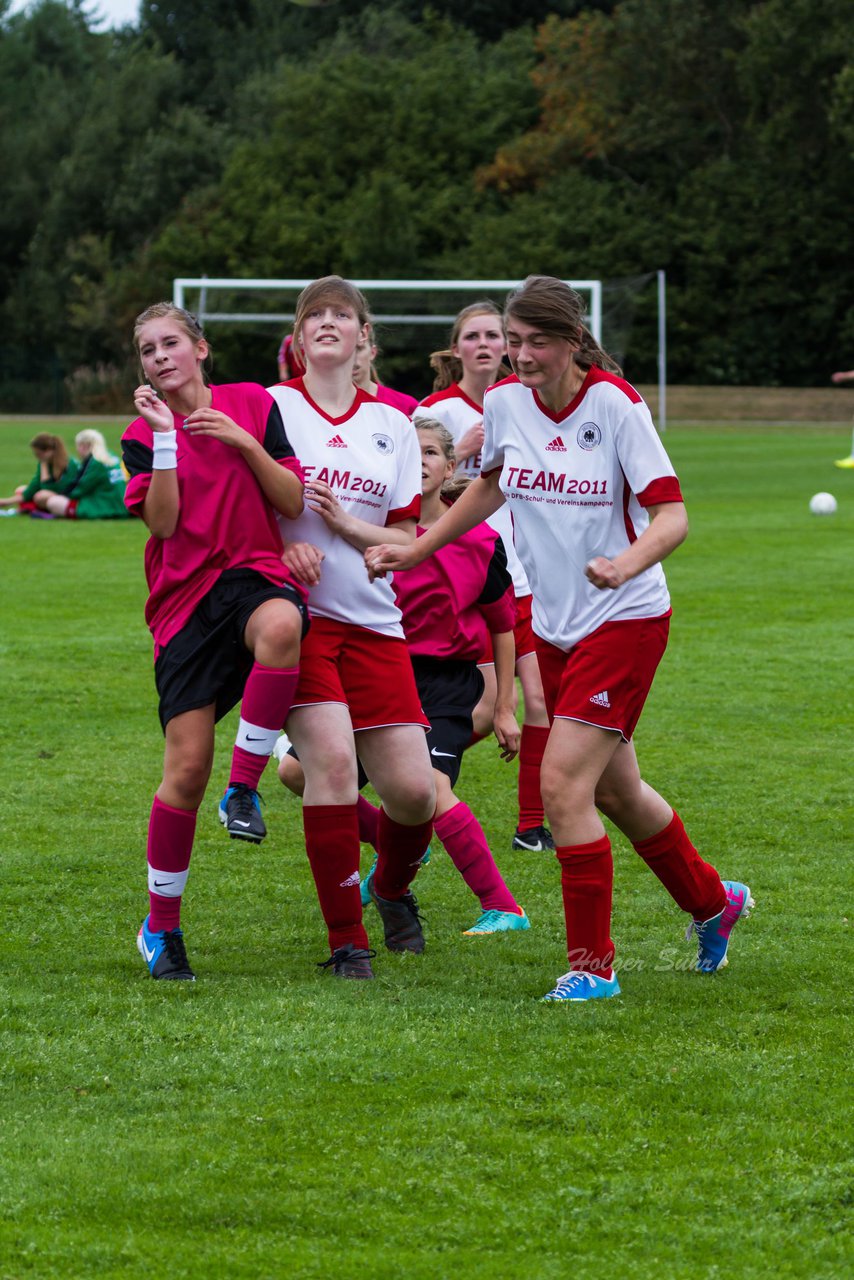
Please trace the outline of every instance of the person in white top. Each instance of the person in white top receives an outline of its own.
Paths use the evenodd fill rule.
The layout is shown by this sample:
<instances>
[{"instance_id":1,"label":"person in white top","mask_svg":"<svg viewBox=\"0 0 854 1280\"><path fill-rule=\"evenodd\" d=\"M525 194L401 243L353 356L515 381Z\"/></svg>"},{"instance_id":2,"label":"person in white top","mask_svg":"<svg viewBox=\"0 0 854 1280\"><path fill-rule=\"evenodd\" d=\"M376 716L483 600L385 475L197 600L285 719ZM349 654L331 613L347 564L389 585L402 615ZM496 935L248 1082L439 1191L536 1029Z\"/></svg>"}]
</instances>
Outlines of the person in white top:
<instances>
[{"instance_id":1,"label":"person in white top","mask_svg":"<svg viewBox=\"0 0 854 1280\"><path fill-rule=\"evenodd\" d=\"M360 898L357 753L383 804L378 825L378 860L371 887L390 950L421 952L425 946L415 899L409 887L430 840L436 797L425 733L430 726L421 709L399 612L389 583L368 581L363 562L364 549L381 536L401 547L414 540L421 499L421 466L419 440L406 415L353 385L354 350L370 333L369 309L360 291L338 276L327 276L306 287L297 301L293 340L302 350L307 372L300 378L270 388L306 474L305 510L285 527L285 563L308 589L312 623L302 651L299 683L286 727L306 774L303 813L307 852L328 932L331 956L323 965L344 978L373 978Z\"/></svg>"},{"instance_id":2,"label":"person in white top","mask_svg":"<svg viewBox=\"0 0 854 1280\"><path fill-rule=\"evenodd\" d=\"M484 300L471 303L459 312L452 328L449 348L432 353L430 363L436 374L433 392L413 412L413 421L438 420L450 431L458 458L458 474L470 478L480 475L483 440L483 405L486 389L511 372L504 363L506 346L500 309L491 301ZM545 824L540 785L540 771L549 725L531 625L531 588L513 544L513 527L509 508L500 508L488 521L503 538L516 598L517 618L514 634L516 653L516 673L523 691L524 716L519 757L517 826L510 845L513 849L537 852L555 848L552 836ZM474 714L475 740L490 733L497 688L490 646L479 663L485 684L484 694Z\"/></svg>"},{"instance_id":3,"label":"person in white top","mask_svg":"<svg viewBox=\"0 0 854 1280\"><path fill-rule=\"evenodd\" d=\"M485 396L483 470L448 513L410 548L389 545L368 548L365 557L370 576L411 566L508 502L513 512L517 546L534 593L533 622L551 727L540 780L560 864L570 969L544 998L550 1001L578 1001L619 995L610 930L613 870L610 842L599 815L600 810L624 833L690 919L698 940L697 969L708 974L724 966L731 929L754 903L746 884L721 881L714 868L700 858L677 814L640 776L632 736L666 643L671 605L660 563L687 535L687 519L678 482L644 402L583 325L582 299L561 280L533 275L509 296L503 317L514 376L495 386Z\"/></svg>"}]
</instances>

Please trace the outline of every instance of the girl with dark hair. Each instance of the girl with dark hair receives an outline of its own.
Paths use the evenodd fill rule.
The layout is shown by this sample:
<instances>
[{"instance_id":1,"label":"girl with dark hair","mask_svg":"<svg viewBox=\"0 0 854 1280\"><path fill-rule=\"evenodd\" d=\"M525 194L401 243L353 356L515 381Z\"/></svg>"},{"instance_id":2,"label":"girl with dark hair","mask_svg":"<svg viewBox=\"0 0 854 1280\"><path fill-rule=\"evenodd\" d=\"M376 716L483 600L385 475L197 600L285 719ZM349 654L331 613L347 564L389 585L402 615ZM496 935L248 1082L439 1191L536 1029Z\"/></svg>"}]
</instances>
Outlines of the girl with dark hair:
<instances>
[{"instance_id":1,"label":"girl with dark hair","mask_svg":"<svg viewBox=\"0 0 854 1280\"><path fill-rule=\"evenodd\" d=\"M28 486L20 485L10 497L0 498L0 511L12 514L33 512L35 508L34 498L37 492L50 493L59 493L70 487L79 472L79 463L74 459L70 458L64 441L58 436L45 432L40 432L29 443L37 462L36 471Z\"/></svg>"},{"instance_id":2,"label":"girl with dark hair","mask_svg":"<svg viewBox=\"0 0 854 1280\"><path fill-rule=\"evenodd\" d=\"M447 513L412 548L372 547L365 552L369 576L412 567L507 502L513 513L518 548L534 592L533 624L551 725L542 771L542 790L559 858L570 967L544 998L550 1001L582 1001L619 995L610 933L613 868L610 841L598 812L604 813L628 838L690 920L698 942L697 970L710 974L725 966L731 929L754 905L747 884L723 880L700 856L671 805L640 777L632 736L667 641L671 605L660 562L685 539L688 525L679 484L644 402L584 326L581 298L561 280L533 275L508 298L503 321L514 375L486 392L482 473Z\"/></svg>"}]
</instances>

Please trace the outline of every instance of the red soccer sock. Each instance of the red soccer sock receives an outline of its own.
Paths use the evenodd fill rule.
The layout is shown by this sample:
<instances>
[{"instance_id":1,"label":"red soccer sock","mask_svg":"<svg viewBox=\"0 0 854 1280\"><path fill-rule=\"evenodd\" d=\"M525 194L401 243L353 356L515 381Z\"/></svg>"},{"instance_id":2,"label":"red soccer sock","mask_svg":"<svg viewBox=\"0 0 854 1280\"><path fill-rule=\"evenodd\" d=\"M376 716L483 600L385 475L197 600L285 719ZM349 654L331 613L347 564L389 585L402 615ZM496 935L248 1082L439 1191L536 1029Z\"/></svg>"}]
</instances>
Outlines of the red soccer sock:
<instances>
[{"instance_id":1,"label":"red soccer sock","mask_svg":"<svg viewBox=\"0 0 854 1280\"><path fill-rule=\"evenodd\" d=\"M230 784L241 783L255 790L290 710L298 679L299 668L276 669L263 666L255 662L247 679L241 706L240 722L230 770Z\"/></svg>"},{"instance_id":2,"label":"red soccer sock","mask_svg":"<svg viewBox=\"0 0 854 1280\"><path fill-rule=\"evenodd\" d=\"M360 794L356 803L360 842L370 844L376 852L378 844L378 827L380 810Z\"/></svg>"},{"instance_id":3,"label":"red soccer sock","mask_svg":"<svg viewBox=\"0 0 854 1280\"><path fill-rule=\"evenodd\" d=\"M432 820L412 826L406 826L396 822L381 807L379 811L378 830L378 859L373 884L377 895L388 900L400 899L405 894L416 874L422 858L428 847L433 829Z\"/></svg>"},{"instance_id":4,"label":"red soccer sock","mask_svg":"<svg viewBox=\"0 0 854 1280\"><path fill-rule=\"evenodd\" d=\"M307 855L315 882L320 906L328 931L329 944L332 951L348 943L367 949L370 943L362 921L362 907L360 894L358 822L355 805L337 805L303 806L303 818Z\"/></svg>"},{"instance_id":5,"label":"red soccer sock","mask_svg":"<svg viewBox=\"0 0 854 1280\"><path fill-rule=\"evenodd\" d=\"M648 838L633 843L635 849L668 891L679 907L698 920L709 920L727 906L727 898L720 877L715 868L703 860L689 838L681 820L674 810L673 819L663 830Z\"/></svg>"},{"instance_id":6,"label":"red soccer sock","mask_svg":"<svg viewBox=\"0 0 854 1280\"><path fill-rule=\"evenodd\" d=\"M185 810L166 805L155 794L149 823L147 853L150 907L149 929L154 932L179 928L182 897L187 878L197 818L197 810Z\"/></svg>"},{"instance_id":7,"label":"red soccer sock","mask_svg":"<svg viewBox=\"0 0 854 1280\"><path fill-rule=\"evenodd\" d=\"M570 968L577 971L590 972L607 979L611 977L614 946L610 936L613 877L613 863L610 841L606 833L597 841L584 844L557 847L556 855L561 865L561 878Z\"/></svg>"},{"instance_id":8,"label":"red soccer sock","mask_svg":"<svg viewBox=\"0 0 854 1280\"><path fill-rule=\"evenodd\" d=\"M544 825L544 811L540 789L540 775L542 762L550 731L549 727L522 724L519 758L518 793L519 813L518 828L523 831Z\"/></svg>"},{"instance_id":9,"label":"red soccer sock","mask_svg":"<svg viewBox=\"0 0 854 1280\"><path fill-rule=\"evenodd\" d=\"M483 911L494 910L511 912L522 915L521 910L506 885L490 851L486 837L476 817L465 803L459 802L454 807L435 819L435 832L467 885L479 900Z\"/></svg>"}]
</instances>

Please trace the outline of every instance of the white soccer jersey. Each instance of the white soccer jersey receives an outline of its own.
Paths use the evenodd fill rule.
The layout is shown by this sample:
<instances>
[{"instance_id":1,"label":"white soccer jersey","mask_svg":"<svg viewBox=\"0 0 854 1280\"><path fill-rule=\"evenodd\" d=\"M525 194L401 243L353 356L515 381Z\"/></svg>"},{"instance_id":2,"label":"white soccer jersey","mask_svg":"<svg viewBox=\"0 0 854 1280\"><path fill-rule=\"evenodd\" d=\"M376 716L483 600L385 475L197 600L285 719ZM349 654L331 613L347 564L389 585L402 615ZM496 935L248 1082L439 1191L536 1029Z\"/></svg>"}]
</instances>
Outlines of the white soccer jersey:
<instances>
[{"instance_id":1,"label":"white soccer jersey","mask_svg":"<svg viewBox=\"0 0 854 1280\"><path fill-rule=\"evenodd\" d=\"M278 404L290 442L305 471L306 487L315 479L329 484L342 507L351 515L378 526L378 530L420 513L421 487L421 462L418 438L408 418L397 409L381 403L357 388L352 408L341 418L333 419L311 400L301 379L268 388ZM285 542L306 541L324 551L320 583L309 590L309 608L312 613L402 638L401 614L388 579L369 582L362 552L331 531L321 517L307 507L295 521L279 518Z\"/></svg>"},{"instance_id":2,"label":"white soccer jersey","mask_svg":"<svg viewBox=\"0 0 854 1280\"><path fill-rule=\"evenodd\" d=\"M413 411L412 420L417 427L419 419L431 418L439 421L451 434L455 443L459 441L468 429L483 419L485 411L469 398L457 383L450 387L429 396ZM508 507L503 507L486 522L499 533L505 548L508 562L507 567L513 582L516 597L528 596L531 591L523 566L514 546L513 521ZM462 461L458 467L459 474L474 479L481 474L482 455L477 453Z\"/></svg>"},{"instance_id":3,"label":"white soccer jersey","mask_svg":"<svg viewBox=\"0 0 854 1280\"><path fill-rule=\"evenodd\" d=\"M652 566L616 590L599 590L585 578L584 568L594 556L617 557L649 526L646 506L682 499L679 484L647 408L637 391L623 380L592 367L574 400L561 413L550 412L534 392L512 377L490 389L485 397L483 474L500 469L500 486L512 513L518 549L533 592L532 623L536 634L566 651L605 622L664 615L671 605L661 565Z\"/></svg>"}]
</instances>

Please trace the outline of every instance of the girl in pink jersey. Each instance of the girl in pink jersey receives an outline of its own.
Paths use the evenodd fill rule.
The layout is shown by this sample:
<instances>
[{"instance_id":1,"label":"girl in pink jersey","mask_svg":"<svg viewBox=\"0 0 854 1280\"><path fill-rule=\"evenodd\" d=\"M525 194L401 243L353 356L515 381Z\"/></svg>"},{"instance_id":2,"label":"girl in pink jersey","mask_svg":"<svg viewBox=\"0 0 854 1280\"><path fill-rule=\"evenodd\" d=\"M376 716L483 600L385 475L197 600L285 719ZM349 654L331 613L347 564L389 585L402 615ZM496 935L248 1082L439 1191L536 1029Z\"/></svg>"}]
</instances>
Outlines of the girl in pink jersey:
<instances>
[{"instance_id":1,"label":"girl in pink jersey","mask_svg":"<svg viewBox=\"0 0 854 1280\"><path fill-rule=\"evenodd\" d=\"M306 509L289 531L284 561L309 589L313 626L302 652L300 679L286 728L305 771L303 814L307 852L326 924L331 955L324 965L341 978L372 978L371 953L362 918L356 744L367 774L382 800L377 832L378 860L372 887L389 950L421 952L425 946L416 901L409 887L430 839L436 796L424 730L430 727L421 709L398 610L389 583L371 585L364 570L363 550L380 536L403 547L414 540L420 504L420 463L417 438L407 417L353 385L353 364L357 346L369 339L370 317L362 293L338 276L329 276L303 289L296 307L294 339L303 348L305 377L271 388L306 471Z\"/></svg>"},{"instance_id":2,"label":"girl in pink jersey","mask_svg":"<svg viewBox=\"0 0 854 1280\"><path fill-rule=\"evenodd\" d=\"M479 475L483 437L483 402L487 388L510 372L503 363L506 349L500 309L490 301L477 301L460 310L452 328L450 348L432 353L431 364L436 374L433 391L412 414L415 422L427 416L441 422L451 432L461 473L471 478ZM531 590L513 544L512 522L507 511L501 511L490 521L503 538L516 594L517 622L515 628L516 672L523 690L524 712L519 762L517 827L510 846L514 849L536 852L554 848L551 834L545 826L540 784L540 766L550 730L530 621ZM474 716L475 733L478 738L491 732L495 690L495 676L488 642L481 663L486 692Z\"/></svg>"},{"instance_id":3,"label":"girl in pink jersey","mask_svg":"<svg viewBox=\"0 0 854 1280\"><path fill-rule=\"evenodd\" d=\"M411 417L419 402L413 397L381 384L374 364L378 351L371 329L366 339L357 346L353 370L353 382L382 403L391 405Z\"/></svg>"},{"instance_id":4,"label":"girl in pink jersey","mask_svg":"<svg viewBox=\"0 0 854 1280\"><path fill-rule=\"evenodd\" d=\"M297 679L300 644L307 617L303 591L282 565L282 540L276 516L294 518L303 507L302 471L287 438L277 406L264 389L253 384L208 385L202 372L209 348L195 317L167 302L150 307L138 317L133 334L145 381L133 395L139 415L123 435L123 459L129 478L124 499L129 510L143 518L151 533L144 556L150 595L145 612L155 643L155 674L166 743L163 776L152 806L148 839L149 912L138 934L138 948L154 979L193 980L180 923L181 900L187 879L198 810L214 760L214 723L242 698L240 725L223 812L231 836L256 841L265 834L257 801L257 784L292 701Z\"/></svg>"},{"instance_id":5,"label":"girl in pink jersey","mask_svg":"<svg viewBox=\"0 0 854 1280\"><path fill-rule=\"evenodd\" d=\"M666 644L670 605L660 561L684 540L688 527L679 484L644 403L583 325L581 299L559 279L531 276L508 299L503 320L514 374L486 394L483 471L447 514L411 548L376 547L365 552L370 575L411 567L508 502L513 512L518 548L534 592L533 623L551 724L542 770L542 790L560 864L570 969L544 998L550 1001L580 1001L619 995L610 930L613 869L610 843L598 812L604 813L626 836L690 919L698 941L697 969L709 974L724 966L731 929L753 904L748 885L721 880L713 867L700 858L676 812L640 776L632 735Z\"/></svg>"}]
</instances>

